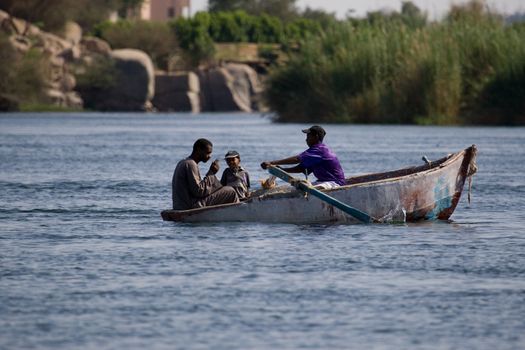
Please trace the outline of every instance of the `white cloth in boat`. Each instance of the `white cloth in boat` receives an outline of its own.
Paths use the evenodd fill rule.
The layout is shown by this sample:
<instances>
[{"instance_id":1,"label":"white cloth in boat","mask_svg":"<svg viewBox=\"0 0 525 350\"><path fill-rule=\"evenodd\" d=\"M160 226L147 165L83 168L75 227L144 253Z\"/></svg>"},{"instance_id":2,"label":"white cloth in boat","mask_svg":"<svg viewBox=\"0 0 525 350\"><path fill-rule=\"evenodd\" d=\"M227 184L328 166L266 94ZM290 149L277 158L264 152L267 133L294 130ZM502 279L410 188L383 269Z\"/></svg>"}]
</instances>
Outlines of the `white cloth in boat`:
<instances>
[{"instance_id":1,"label":"white cloth in boat","mask_svg":"<svg viewBox=\"0 0 525 350\"><path fill-rule=\"evenodd\" d=\"M290 182L290 185L295 187L297 188L299 183L302 182L321 190L323 189L326 190L336 188L342 186L337 183L338 182L332 181L319 181L319 180L312 183L311 183L307 180L299 180L295 179Z\"/></svg>"},{"instance_id":2,"label":"white cloth in boat","mask_svg":"<svg viewBox=\"0 0 525 350\"><path fill-rule=\"evenodd\" d=\"M340 187L340 185L334 181L315 181L317 182L313 182L312 185L313 186L317 189L323 189L327 190L328 189L332 189L338 187Z\"/></svg>"}]
</instances>

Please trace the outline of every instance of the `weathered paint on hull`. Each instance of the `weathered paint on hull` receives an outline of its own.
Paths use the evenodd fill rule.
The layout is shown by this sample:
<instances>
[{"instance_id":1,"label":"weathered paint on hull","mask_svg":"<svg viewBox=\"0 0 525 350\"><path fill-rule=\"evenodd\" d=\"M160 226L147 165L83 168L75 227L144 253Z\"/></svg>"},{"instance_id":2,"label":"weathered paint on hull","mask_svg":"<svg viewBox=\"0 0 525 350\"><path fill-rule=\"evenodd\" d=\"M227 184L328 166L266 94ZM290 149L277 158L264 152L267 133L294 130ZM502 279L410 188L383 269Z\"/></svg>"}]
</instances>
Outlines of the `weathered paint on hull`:
<instances>
[{"instance_id":1,"label":"weathered paint on hull","mask_svg":"<svg viewBox=\"0 0 525 350\"><path fill-rule=\"evenodd\" d=\"M360 178L374 180L365 182L349 179L349 185L326 191L329 195L380 220L387 221L399 221L401 215L405 221L432 220L437 219L446 220L451 216L459 201L466 178L474 164L476 150L474 145L463 151L437 161L435 166L428 165L386 173L361 176ZM286 194L260 196L238 204L230 204L185 211L169 210L162 212L163 219L173 221L196 222L252 221L275 223L302 223L357 222L354 218L313 196L305 196L296 189Z\"/></svg>"}]
</instances>

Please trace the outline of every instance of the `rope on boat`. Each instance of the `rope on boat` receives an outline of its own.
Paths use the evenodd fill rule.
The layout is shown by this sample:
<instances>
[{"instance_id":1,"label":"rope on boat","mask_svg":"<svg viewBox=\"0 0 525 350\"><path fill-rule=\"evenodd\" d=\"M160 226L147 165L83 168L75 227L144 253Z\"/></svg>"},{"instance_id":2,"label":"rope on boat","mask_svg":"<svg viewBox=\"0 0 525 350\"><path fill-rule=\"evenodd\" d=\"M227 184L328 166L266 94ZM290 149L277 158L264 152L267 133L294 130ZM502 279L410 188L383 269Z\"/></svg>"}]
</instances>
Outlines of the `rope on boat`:
<instances>
[{"instance_id":1,"label":"rope on boat","mask_svg":"<svg viewBox=\"0 0 525 350\"><path fill-rule=\"evenodd\" d=\"M276 185L276 176L272 175L268 178L260 181L263 189L271 189L275 187Z\"/></svg>"},{"instance_id":2,"label":"rope on boat","mask_svg":"<svg viewBox=\"0 0 525 350\"><path fill-rule=\"evenodd\" d=\"M478 169L476 161L477 149L477 148L473 146L472 148L472 152L470 160L467 171L467 177L469 182L468 191L468 202L470 206L471 200L471 191L473 179L473 175L477 173Z\"/></svg>"}]
</instances>

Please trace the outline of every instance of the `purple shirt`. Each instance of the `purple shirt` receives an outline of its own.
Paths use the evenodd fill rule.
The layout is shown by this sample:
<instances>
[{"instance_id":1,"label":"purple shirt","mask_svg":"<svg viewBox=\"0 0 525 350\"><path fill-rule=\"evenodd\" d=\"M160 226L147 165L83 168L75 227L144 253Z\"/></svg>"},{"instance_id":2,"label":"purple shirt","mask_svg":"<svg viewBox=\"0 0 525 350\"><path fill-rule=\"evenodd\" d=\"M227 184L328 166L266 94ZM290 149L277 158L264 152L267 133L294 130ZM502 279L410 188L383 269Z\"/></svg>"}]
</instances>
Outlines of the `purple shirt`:
<instances>
[{"instance_id":1,"label":"purple shirt","mask_svg":"<svg viewBox=\"0 0 525 350\"><path fill-rule=\"evenodd\" d=\"M346 185L345 176L337 156L323 143L319 143L309 148L298 156L301 166L306 169L309 173L313 172L315 176L318 180L323 182L328 181L333 181L340 185Z\"/></svg>"}]
</instances>

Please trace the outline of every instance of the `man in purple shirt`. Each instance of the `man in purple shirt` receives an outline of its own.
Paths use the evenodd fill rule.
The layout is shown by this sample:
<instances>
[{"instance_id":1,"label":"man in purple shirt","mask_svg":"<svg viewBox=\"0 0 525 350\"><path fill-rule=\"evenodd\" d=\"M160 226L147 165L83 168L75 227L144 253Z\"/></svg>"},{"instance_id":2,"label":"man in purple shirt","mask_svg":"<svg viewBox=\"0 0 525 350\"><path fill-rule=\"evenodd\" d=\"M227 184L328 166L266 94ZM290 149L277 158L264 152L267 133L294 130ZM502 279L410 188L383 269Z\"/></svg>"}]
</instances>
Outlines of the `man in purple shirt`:
<instances>
[{"instance_id":1,"label":"man in purple shirt","mask_svg":"<svg viewBox=\"0 0 525 350\"><path fill-rule=\"evenodd\" d=\"M296 156L278 160L261 162L261 167L264 169L271 165L298 164L290 168L283 168L286 172L301 173L307 172L309 174L313 172L317 180L312 184L326 189L344 185L346 184L344 173L336 155L322 142L326 133L324 129L320 126L316 125L301 131L307 134L306 141L309 148L300 154Z\"/></svg>"}]
</instances>

